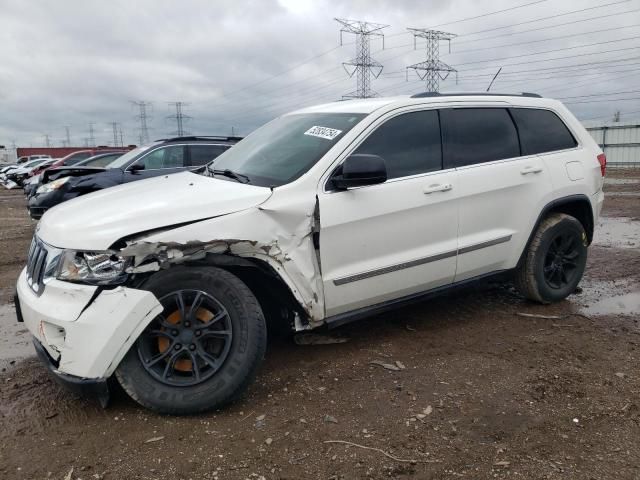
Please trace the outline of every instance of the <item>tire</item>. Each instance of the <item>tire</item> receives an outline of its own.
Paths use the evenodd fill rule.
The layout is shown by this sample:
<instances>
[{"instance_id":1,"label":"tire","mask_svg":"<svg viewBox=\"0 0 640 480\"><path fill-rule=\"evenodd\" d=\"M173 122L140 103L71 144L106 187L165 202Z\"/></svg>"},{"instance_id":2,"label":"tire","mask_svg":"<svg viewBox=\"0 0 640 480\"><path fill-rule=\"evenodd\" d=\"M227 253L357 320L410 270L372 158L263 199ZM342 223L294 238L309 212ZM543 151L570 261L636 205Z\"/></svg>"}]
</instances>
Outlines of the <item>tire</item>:
<instances>
[{"instance_id":1,"label":"tire","mask_svg":"<svg viewBox=\"0 0 640 480\"><path fill-rule=\"evenodd\" d=\"M267 332L264 316L256 297L240 279L223 269L212 267L177 267L153 275L141 288L151 291L165 307L164 311L152 321L132 346L116 370L116 377L129 396L142 406L162 413L180 415L198 413L219 408L236 400L253 380L266 351Z\"/></svg>"},{"instance_id":2,"label":"tire","mask_svg":"<svg viewBox=\"0 0 640 480\"><path fill-rule=\"evenodd\" d=\"M575 218L566 214L554 213L545 218L538 227L532 240L527 248L523 259L518 266L515 273L515 286L527 299L546 304L562 300L575 291L583 275L587 258L587 236L581 223Z\"/></svg>"}]
</instances>

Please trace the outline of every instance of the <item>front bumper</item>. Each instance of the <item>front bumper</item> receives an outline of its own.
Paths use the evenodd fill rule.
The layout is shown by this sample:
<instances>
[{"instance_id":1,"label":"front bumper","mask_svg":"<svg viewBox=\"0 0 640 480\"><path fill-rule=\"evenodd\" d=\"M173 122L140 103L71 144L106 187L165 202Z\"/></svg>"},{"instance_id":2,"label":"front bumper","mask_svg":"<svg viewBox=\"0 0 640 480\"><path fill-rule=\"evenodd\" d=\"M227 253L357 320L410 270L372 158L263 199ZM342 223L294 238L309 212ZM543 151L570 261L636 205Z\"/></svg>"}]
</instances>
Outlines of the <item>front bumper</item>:
<instances>
[{"instance_id":1,"label":"front bumper","mask_svg":"<svg viewBox=\"0 0 640 480\"><path fill-rule=\"evenodd\" d=\"M31 217L38 220L48 209L64 201L64 193L61 189L43 193L38 193L35 191L31 192L28 198L28 209Z\"/></svg>"},{"instance_id":2,"label":"front bumper","mask_svg":"<svg viewBox=\"0 0 640 480\"><path fill-rule=\"evenodd\" d=\"M37 356L43 362L54 379L60 384L69 390L80 396L87 397L97 398L103 408L107 407L110 396L107 379L88 379L62 373L57 369L58 365L56 361L49 355L43 345L34 337L33 341Z\"/></svg>"},{"instance_id":3,"label":"front bumper","mask_svg":"<svg viewBox=\"0 0 640 480\"><path fill-rule=\"evenodd\" d=\"M144 328L162 311L162 306L151 292L121 286L109 289L54 280L47 281L42 292L38 295L28 286L25 269L18 278L17 291L21 314L26 326L52 360L54 367L54 373L88 379L106 379L111 375Z\"/></svg>"}]
</instances>

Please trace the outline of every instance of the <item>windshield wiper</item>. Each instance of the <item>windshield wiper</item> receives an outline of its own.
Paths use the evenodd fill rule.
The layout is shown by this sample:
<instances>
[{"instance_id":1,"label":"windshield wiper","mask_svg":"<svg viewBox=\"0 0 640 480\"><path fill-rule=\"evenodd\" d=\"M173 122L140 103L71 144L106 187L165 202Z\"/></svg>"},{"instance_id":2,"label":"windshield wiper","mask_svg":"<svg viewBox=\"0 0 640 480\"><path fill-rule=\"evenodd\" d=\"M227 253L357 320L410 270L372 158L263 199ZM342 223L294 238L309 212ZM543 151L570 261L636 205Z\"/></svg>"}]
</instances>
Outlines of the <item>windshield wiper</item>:
<instances>
[{"instance_id":1,"label":"windshield wiper","mask_svg":"<svg viewBox=\"0 0 640 480\"><path fill-rule=\"evenodd\" d=\"M213 175L221 175L238 181L242 183L250 183L250 178L246 175L233 171L229 169L211 169L207 168L206 170L213 173Z\"/></svg>"}]
</instances>

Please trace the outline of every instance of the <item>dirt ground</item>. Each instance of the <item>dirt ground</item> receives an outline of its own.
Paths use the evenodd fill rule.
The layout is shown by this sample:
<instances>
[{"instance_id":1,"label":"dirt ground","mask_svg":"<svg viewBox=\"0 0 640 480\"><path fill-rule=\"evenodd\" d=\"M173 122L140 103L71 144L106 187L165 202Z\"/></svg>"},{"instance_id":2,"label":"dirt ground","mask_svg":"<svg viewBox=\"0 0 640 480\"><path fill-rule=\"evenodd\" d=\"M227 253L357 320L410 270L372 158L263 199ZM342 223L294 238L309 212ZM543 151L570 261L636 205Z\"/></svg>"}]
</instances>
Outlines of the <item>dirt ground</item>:
<instances>
[{"instance_id":1,"label":"dirt ground","mask_svg":"<svg viewBox=\"0 0 640 480\"><path fill-rule=\"evenodd\" d=\"M640 479L640 170L610 170L606 188L608 196L581 290L562 303L543 307L523 301L507 284L489 283L340 328L330 333L349 340L341 344L299 346L289 339L272 340L257 380L242 401L220 412L185 418L155 415L140 408L119 391L105 411L92 401L77 399L52 381L31 353L27 338L9 306L0 307L0 352L4 361L0 378L0 479L302 479L407 478ZM9 301L35 225L27 217L20 192L0 192L0 304ZM390 371L372 361L405 367ZM531 318L521 314L543 314L555 318Z\"/></svg>"}]
</instances>

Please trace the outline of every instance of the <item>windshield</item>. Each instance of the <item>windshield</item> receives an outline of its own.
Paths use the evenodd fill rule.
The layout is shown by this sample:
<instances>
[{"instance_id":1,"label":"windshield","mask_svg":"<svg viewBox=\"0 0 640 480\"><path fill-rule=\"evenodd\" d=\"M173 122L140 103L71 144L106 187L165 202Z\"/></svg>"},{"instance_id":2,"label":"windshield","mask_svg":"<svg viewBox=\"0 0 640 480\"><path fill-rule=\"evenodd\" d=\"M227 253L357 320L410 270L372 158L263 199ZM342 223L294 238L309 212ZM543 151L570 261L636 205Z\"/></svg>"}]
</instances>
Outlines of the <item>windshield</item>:
<instances>
[{"instance_id":1,"label":"windshield","mask_svg":"<svg viewBox=\"0 0 640 480\"><path fill-rule=\"evenodd\" d=\"M309 170L331 147L361 120L367 115L363 114L338 113L309 113L283 116L265 125L222 154L209 166L217 170L230 170L236 173L247 176L251 184L262 186L279 186L293 181Z\"/></svg>"},{"instance_id":2,"label":"windshield","mask_svg":"<svg viewBox=\"0 0 640 480\"><path fill-rule=\"evenodd\" d=\"M43 163L48 160L50 159L46 158L42 158L40 159L32 160L23 164L22 167L24 168L28 168L36 166Z\"/></svg>"},{"instance_id":3,"label":"windshield","mask_svg":"<svg viewBox=\"0 0 640 480\"><path fill-rule=\"evenodd\" d=\"M153 143L138 147L126 153L117 159L113 163L108 164L106 168L122 168L126 167L128 163L139 155L147 150L152 147L163 142L153 142Z\"/></svg>"},{"instance_id":4,"label":"windshield","mask_svg":"<svg viewBox=\"0 0 640 480\"><path fill-rule=\"evenodd\" d=\"M123 155L120 153L113 153L115 154L104 155L100 155L92 157L77 164L81 166L94 167L106 167L117 159Z\"/></svg>"}]
</instances>

